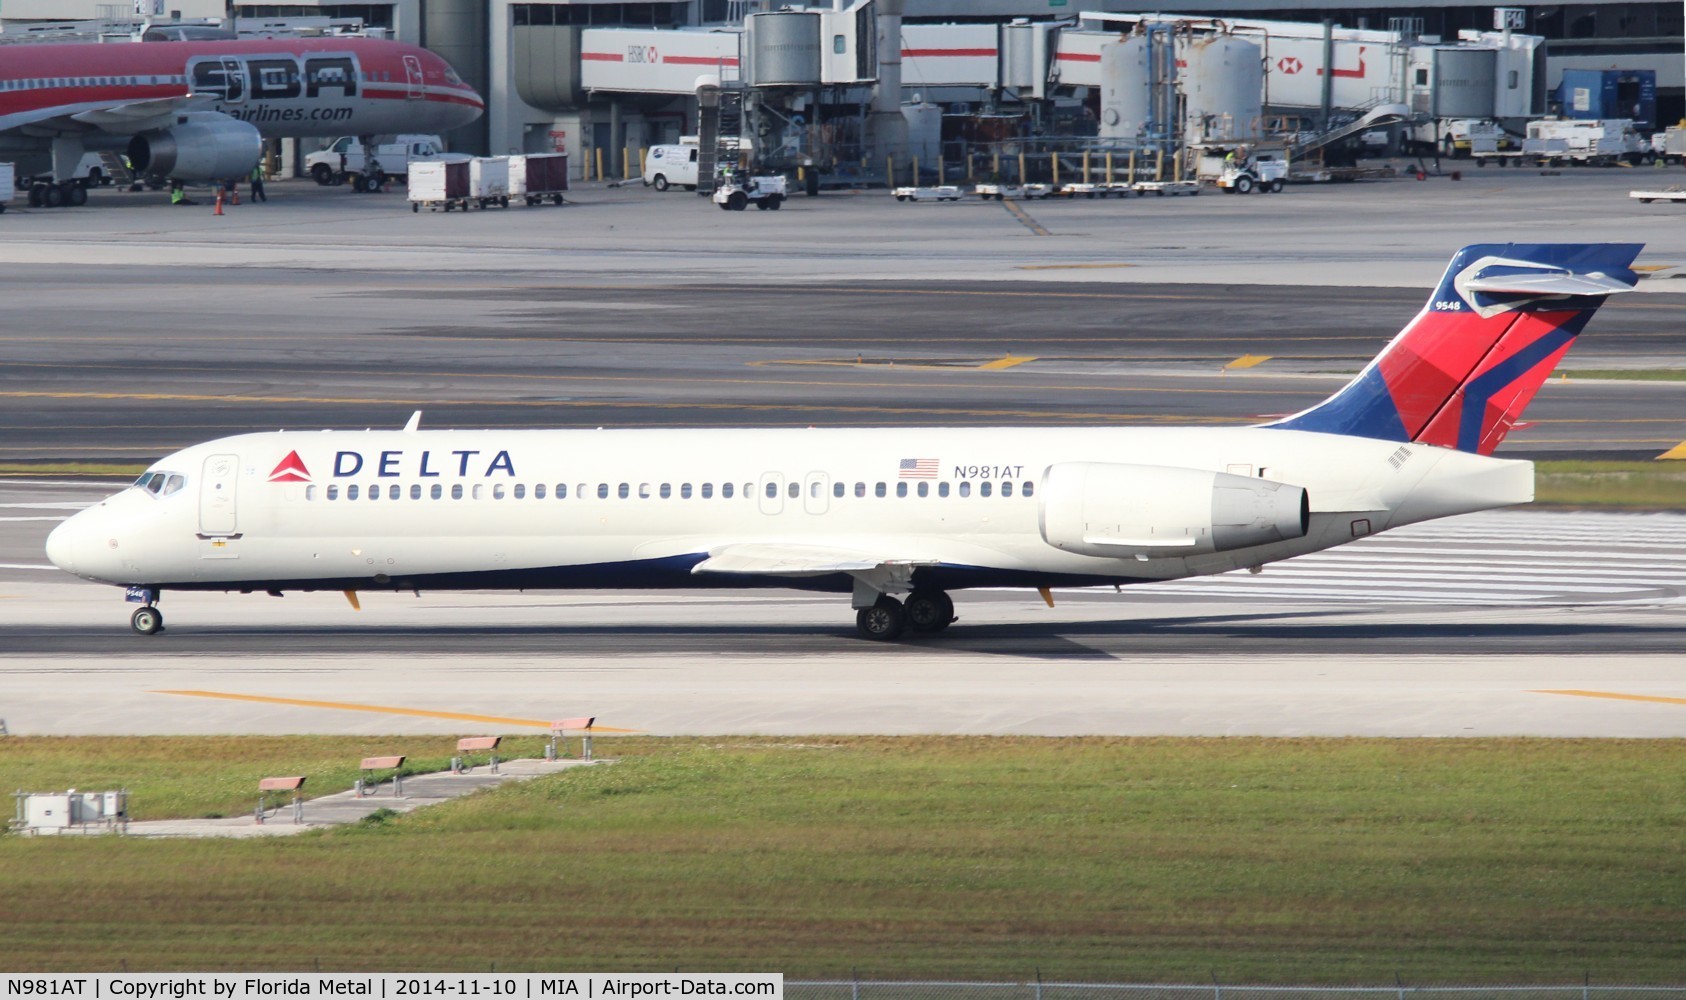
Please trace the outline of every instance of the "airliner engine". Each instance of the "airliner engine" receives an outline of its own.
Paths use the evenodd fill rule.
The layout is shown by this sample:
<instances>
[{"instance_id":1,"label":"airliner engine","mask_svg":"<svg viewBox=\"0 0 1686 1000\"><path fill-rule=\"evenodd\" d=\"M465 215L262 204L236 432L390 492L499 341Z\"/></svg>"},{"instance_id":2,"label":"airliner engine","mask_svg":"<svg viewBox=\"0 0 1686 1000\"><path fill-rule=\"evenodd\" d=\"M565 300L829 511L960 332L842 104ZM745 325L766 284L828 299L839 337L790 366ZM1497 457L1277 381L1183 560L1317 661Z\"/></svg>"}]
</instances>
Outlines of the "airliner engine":
<instances>
[{"instance_id":1,"label":"airliner engine","mask_svg":"<svg viewBox=\"0 0 1686 1000\"><path fill-rule=\"evenodd\" d=\"M136 134L127 146L127 155L136 174L150 174L187 181L242 179L251 173L261 156L262 140L259 131L252 125L215 112L189 112L178 117L178 123L169 129Z\"/></svg>"},{"instance_id":2,"label":"airliner engine","mask_svg":"<svg viewBox=\"0 0 1686 1000\"><path fill-rule=\"evenodd\" d=\"M1305 489L1258 478L1186 468L1105 463L1063 463L1049 466L1040 493L1040 532L1046 542L1068 552L1113 558L1188 556L1230 550L1303 537L1309 529L1309 503Z\"/></svg>"}]
</instances>

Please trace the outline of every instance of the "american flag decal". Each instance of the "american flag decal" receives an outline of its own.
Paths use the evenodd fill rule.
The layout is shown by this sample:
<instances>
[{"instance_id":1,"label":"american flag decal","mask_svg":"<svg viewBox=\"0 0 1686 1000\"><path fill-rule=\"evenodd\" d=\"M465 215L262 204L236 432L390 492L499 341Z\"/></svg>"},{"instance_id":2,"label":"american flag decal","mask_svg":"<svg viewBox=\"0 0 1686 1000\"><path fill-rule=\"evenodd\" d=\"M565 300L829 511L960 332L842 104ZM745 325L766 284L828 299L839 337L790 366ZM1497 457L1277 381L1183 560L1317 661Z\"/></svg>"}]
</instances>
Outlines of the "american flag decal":
<instances>
[{"instance_id":1,"label":"american flag decal","mask_svg":"<svg viewBox=\"0 0 1686 1000\"><path fill-rule=\"evenodd\" d=\"M899 467L899 479L936 479L938 472L938 460L925 458L909 458L900 460Z\"/></svg>"}]
</instances>

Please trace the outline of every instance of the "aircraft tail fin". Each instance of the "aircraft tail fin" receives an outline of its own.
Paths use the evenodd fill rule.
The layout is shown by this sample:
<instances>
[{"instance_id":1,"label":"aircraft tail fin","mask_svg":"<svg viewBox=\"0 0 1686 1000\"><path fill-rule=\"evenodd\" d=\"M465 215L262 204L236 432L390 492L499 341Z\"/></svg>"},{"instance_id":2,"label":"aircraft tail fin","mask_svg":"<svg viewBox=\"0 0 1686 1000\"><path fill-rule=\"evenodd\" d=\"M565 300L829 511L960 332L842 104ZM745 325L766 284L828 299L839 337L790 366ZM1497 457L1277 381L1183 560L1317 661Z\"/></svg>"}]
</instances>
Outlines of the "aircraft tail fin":
<instances>
[{"instance_id":1,"label":"aircraft tail fin","mask_svg":"<svg viewBox=\"0 0 1686 1000\"><path fill-rule=\"evenodd\" d=\"M1632 290L1638 279L1629 266L1642 248L1642 244L1484 244L1465 247L1455 255L1426 306L1351 383L1317 406L1265 426L1437 445L1490 455L1518 420L1546 378L1608 295Z\"/></svg>"}]
</instances>

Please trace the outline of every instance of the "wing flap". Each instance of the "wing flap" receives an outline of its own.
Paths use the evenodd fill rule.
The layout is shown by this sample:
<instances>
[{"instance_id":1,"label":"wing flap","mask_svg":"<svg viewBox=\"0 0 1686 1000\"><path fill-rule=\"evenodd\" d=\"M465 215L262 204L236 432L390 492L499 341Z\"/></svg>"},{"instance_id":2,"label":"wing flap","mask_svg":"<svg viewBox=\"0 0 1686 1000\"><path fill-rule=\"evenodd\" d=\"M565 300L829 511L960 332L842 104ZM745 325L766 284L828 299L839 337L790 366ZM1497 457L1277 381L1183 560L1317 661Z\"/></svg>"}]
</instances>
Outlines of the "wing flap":
<instances>
[{"instance_id":1,"label":"wing flap","mask_svg":"<svg viewBox=\"0 0 1686 1000\"><path fill-rule=\"evenodd\" d=\"M130 134L167 127L173 123L169 120L176 115L210 103L211 99L205 96L184 95L177 97L151 99L86 110L68 116L72 121L114 134Z\"/></svg>"},{"instance_id":2,"label":"wing flap","mask_svg":"<svg viewBox=\"0 0 1686 1000\"><path fill-rule=\"evenodd\" d=\"M822 575L834 573L864 573L885 568L931 566L938 565L940 561L935 559L886 557L848 549L785 543L733 543L710 550L707 557L692 568L692 574L715 573L793 577Z\"/></svg>"}]
</instances>

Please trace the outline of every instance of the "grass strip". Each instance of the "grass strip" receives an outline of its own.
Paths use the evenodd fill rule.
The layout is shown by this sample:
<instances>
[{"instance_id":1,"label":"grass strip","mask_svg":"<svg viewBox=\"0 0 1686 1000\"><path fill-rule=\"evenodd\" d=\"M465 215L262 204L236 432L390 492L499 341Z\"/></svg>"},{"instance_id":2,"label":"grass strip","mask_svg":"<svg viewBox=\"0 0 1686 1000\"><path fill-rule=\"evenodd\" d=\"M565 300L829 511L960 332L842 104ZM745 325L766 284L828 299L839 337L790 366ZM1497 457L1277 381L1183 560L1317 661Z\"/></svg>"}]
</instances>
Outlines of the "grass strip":
<instances>
[{"instance_id":1,"label":"grass strip","mask_svg":"<svg viewBox=\"0 0 1686 1000\"><path fill-rule=\"evenodd\" d=\"M137 477L148 467L144 464L126 463L73 463L0 463L0 477L36 477L45 476L131 479Z\"/></svg>"},{"instance_id":2,"label":"grass strip","mask_svg":"<svg viewBox=\"0 0 1686 1000\"><path fill-rule=\"evenodd\" d=\"M1578 379L1625 380L1640 381L1686 381L1686 369L1588 369L1553 372L1554 376L1566 377L1571 380Z\"/></svg>"},{"instance_id":3,"label":"grass strip","mask_svg":"<svg viewBox=\"0 0 1686 1000\"><path fill-rule=\"evenodd\" d=\"M1686 510L1686 462L1541 461L1536 463L1536 504L1589 509L1603 508L1664 510Z\"/></svg>"},{"instance_id":4,"label":"grass strip","mask_svg":"<svg viewBox=\"0 0 1686 1000\"><path fill-rule=\"evenodd\" d=\"M793 978L1011 979L1294 983L1478 982L1678 982L1685 968L1686 802L1679 794L1683 741L886 738L712 739L599 738L622 763L511 786L377 823L267 842L8 837L0 841L0 964L14 970L191 969L453 970L780 971ZM0 739L0 784L43 789L128 784L139 818L251 806L256 775L338 767L366 752L438 753L441 742L417 738L30 739Z\"/></svg>"}]
</instances>

